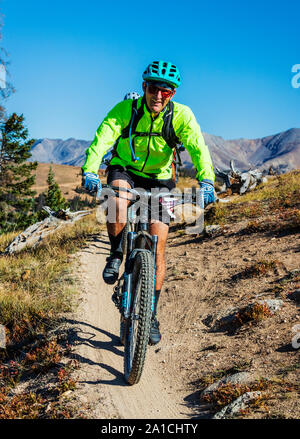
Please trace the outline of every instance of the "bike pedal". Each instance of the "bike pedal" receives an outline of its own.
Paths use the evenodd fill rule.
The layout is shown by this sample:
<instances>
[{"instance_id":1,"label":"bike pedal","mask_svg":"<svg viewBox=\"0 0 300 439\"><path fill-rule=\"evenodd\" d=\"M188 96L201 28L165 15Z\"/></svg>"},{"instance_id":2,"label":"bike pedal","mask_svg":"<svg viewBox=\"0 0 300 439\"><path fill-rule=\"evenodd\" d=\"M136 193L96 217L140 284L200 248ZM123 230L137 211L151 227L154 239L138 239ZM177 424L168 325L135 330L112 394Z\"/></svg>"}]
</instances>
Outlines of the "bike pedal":
<instances>
[{"instance_id":1,"label":"bike pedal","mask_svg":"<svg viewBox=\"0 0 300 439\"><path fill-rule=\"evenodd\" d=\"M116 307L119 309L121 308L121 298L122 294L120 293L120 289L117 285L114 289L114 292L111 298Z\"/></svg>"}]
</instances>

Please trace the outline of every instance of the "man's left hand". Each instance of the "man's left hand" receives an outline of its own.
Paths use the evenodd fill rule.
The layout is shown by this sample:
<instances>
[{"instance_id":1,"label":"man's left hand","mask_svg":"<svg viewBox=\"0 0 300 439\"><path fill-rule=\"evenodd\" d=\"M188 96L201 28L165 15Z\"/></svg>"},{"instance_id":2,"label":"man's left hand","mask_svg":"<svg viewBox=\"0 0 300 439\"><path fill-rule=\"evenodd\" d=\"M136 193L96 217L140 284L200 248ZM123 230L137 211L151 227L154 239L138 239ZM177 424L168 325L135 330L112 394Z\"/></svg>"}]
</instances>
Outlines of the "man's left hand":
<instances>
[{"instance_id":1,"label":"man's left hand","mask_svg":"<svg viewBox=\"0 0 300 439\"><path fill-rule=\"evenodd\" d=\"M215 198L214 185L213 181L206 179L203 180L199 182L200 188L201 189L203 193L204 203L205 206L211 203L213 203L215 202Z\"/></svg>"}]
</instances>

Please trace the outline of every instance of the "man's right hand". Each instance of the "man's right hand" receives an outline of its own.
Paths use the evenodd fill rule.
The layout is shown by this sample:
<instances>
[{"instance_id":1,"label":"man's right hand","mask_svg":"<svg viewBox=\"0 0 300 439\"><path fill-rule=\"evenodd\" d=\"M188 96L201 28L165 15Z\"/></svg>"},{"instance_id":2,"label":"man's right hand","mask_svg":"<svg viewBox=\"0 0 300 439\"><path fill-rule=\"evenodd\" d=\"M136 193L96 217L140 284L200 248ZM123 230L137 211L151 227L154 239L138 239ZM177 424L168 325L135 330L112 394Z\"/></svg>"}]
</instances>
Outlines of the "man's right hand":
<instances>
[{"instance_id":1,"label":"man's right hand","mask_svg":"<svg viewBox=\"0 0 300 439\"><path fill-rule=\"evenodd\" d=\"M101 192L102 188L101 182L98 175L90 172L83 172L82 179L82 186L91 193L93 193L97 192L97 196L99 196Z\"/></svg>"}]
</instances>

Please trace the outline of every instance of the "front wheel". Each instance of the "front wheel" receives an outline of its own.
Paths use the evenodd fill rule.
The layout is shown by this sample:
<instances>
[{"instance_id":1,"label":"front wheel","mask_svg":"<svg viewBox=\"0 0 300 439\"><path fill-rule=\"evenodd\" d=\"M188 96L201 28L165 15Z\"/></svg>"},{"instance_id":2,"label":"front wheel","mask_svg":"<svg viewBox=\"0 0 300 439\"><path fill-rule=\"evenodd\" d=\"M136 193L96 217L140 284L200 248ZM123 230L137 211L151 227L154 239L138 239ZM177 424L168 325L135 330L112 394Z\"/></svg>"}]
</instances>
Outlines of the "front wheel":
<instances>
[{"instance_id":1,"label":"front wheel","mask_svg":"<svg viewBox=\"0 0 300 439\"><path fill-rule=\"evenodd\" d=\"M121 314L120 321L120 341L121 345L125 346L125 340L126 324L126 320Z\"/></svg>"},{"instance_id":2,"label":"front wheel","mask_svg":"<svg viewBox=\"0 0 300 439\"><path fill-rule=\"evenodd\" d=\"M125 328L125 342L124 365L124 373L126 382L131 385L138 383L141 377L144 365L149 338L152 313L152 305L154 286L154 265L153 256L150 251L141 251L136 254L133 264L131 311L130 316L127 320Z\"/></svg>"}]
</instances>

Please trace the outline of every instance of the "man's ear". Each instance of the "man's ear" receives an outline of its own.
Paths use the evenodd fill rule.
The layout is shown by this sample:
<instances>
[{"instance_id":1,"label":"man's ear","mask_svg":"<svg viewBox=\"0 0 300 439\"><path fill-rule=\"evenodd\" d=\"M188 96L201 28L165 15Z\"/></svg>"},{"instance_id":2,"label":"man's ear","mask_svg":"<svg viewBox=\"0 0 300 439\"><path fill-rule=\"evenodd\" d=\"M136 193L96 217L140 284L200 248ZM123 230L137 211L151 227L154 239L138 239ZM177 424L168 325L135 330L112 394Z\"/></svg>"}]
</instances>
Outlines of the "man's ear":
<instances>
[{"instance_id":1,"label":"man's ear","mask_svg":"<svg viewBox=\"0 0 300 439\"><path fill-rule=\"evenodd\" d=\"M146 91L146 86L147 88L146 83L147 82L143 82L142 84L142 88L145 94Z\"/></svg>"},{"instance_id":2,"label":"man's ear","mask_svg":"<svg viewBox=\"0 0 300 439\"><path fill-rule=\"evenodd\" d=\"M176 89L174 89L172 94L171 97L171 98L175 95L176 91Z\"/></svg>"}]
</instances>

